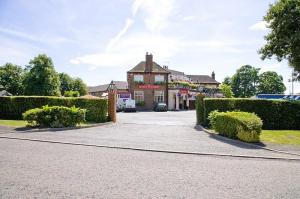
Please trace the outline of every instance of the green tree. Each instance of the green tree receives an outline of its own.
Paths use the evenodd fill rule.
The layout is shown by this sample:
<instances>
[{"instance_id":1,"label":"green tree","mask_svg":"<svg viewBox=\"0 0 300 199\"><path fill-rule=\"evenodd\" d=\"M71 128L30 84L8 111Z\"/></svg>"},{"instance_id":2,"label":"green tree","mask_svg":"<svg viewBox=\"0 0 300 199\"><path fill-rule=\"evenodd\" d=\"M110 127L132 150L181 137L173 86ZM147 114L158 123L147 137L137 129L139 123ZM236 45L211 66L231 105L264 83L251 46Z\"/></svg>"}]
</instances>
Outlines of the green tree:
<instances>
[{"instance_id":1,"label":"green tree","mask_svg":"<svg viewBox=\"0 0 300 199\"><path fill-rule=\"evenodd\" d=\"M231 78L227 76L228 77L225 77L222 83L223 84L230 85L231 83Z\"/></svg>"},{"instance_id":2,"label":"green tree","mask_svg":"<svg viewBox=\"0 0 300 199\"><path fill-rule=\"evenodd\" d=\"M249 65L245 65L238 69L231 79L231 86L235 97L250 97L256 95L256 90L258 79L259 68L255 68Z\"/></svg>"},{"instance_id":3,"label":"green tree","mask_svg":"<svg viewBox=\"0 0 300 199\"><path fill-rule=\"evenodd\" d=\"M60 73L59 75L60 81L60 91L63 96L65 92L68 91L72 91L74 87L74 82L73 78L68 75L69 74L64 73Z\"/></svg>"},{"instance_id":4,"label":"green tree","mask_svg":"<svg viewBox=\"0 0 300 199\"><path fill-rule=\"evenodd\" d=\"M74 80L74 86L73 91L78 91L80 94L80 96L86 95L88 93L87 90L87 85L81 80L83 79L77 78Z\"/></svg>"},{"instance_id":5,"label":"green tree","mask_svg":"<svg viewBox=\"0 0 300 199\"><path fill-rule=\"evenodd\" d=\"M25 78L24 84L25 86L25 94L28 95L52 96L60 96L60 82L58 73L55 71L52 59L44 54L41 54L36 57L29 62L30 65L27 68L29 71Z\"/></svg>"},{"instance_id":6,"label":"green tree","mask_svg":"<svg viewBox=\"0 0 300 199\"><path fill-rule=\"evenodd\" d=\"M284 59L288 60L289 63L295 70L300 72L300 9L300 0L280 0L275 3L271 5L264 19L267 23L269 28L271 30L269 34L264 37L267 42L263 48L259 52L262 56L263 60L267 58L269 59L274 56L276 57L278 61L282 61Z\"/></svg>"},{"instance_id":7,"label":"green tree","mask_svg":"<svg viewBox=\"0 0 300 199\"><path fill-rule=\"evenodd\" d=\"M219 87L221 91L222 94L227 98L231 98L233 97L233 93L230 85L226 84L221 84Z\"/></svg>"},{"instance_id":8,"label":"green tree","mask_svg":"<svg viewBox=\"0 0 300 199\"><path fill-rule=\"evenodd\" d=\"M258 93L269 94L283 94L286 89L285 85L284 85L282 76L279 75L275 72L271 71L267 71L259 75L258 85L257 89Z\"/></svg>"},{"instance_id":9,"label":"green tree","mask_svg":"<svg viewBox=\"0 0 300 199\"><path fill-rule=\"evenodd\" d=\"M24 75L24 71L21 66L18 66L10 63L6 63L5 65L0 67L0 84L2 87L2 89L4 89L10 93L14 95L22 95L24 91L23 82Z\"/></svg>"}]
</instances>

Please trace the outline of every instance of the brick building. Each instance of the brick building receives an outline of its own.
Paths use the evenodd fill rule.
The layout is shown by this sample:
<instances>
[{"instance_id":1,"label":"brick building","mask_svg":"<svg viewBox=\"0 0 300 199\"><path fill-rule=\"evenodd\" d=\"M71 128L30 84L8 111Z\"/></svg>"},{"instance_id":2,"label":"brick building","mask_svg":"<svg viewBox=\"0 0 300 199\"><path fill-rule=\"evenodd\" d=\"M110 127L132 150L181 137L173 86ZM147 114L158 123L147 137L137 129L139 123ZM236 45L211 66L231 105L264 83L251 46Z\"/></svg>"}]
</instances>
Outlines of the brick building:
<instances>
[{"instance_id":1,"label":"brick building","mask_svg":"<svg viewBox=\"0 0 300 199\"><path fill-rule=\"evenodd\" d=\"M130 92L133 99L136 100L138 110L153 110L156 103L161 102L168 104L168 76L170 72L165 69L155 62L153 60L153 55L147 53L145 61L142 61L137 65L133 68L127 72L127 79L129 92Z\"/></svg>"},{"instance_id":2,"label":"brick building","mask_svg":"<svg viewBox=\"0 0 300 199\"><path fill-rule=\"evenodd\" d=\"M99 97L106 97L108 94L108 90L109 84L105 84L103 85L88 87L88 94L91 95ZM114 85L115 84L117 91L117 98L121 98L129 95L130 94L128 90L128 83L125 81L113 81Z\"/></svg>"}]
</instances>

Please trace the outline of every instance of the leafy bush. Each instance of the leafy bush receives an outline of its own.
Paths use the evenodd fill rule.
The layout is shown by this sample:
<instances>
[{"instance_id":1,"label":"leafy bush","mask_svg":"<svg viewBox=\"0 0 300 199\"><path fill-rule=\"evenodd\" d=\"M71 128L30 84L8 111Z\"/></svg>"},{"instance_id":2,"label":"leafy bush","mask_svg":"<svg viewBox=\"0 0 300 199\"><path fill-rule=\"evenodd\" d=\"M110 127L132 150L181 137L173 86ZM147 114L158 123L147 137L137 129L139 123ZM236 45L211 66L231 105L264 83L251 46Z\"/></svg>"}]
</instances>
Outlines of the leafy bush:
<instances>
[{"instance_id":1,"label":"leafy bush","mask_svg":"<svg viewBox=\"0 0 300 199\"><path fill-rule=\"evenodd\" d=\"M216 117L219 112L218 110L213 110L215 111L210 112L209 117L208 115L209 124L212 128L214 125L215 127Z\"/></svg>"},{"instance_id":2,"label":"leafy bush","mask_svg":"<svg viewBox=\"0 0 300 199\"><path fill-rule=\"evenodd\" d=\"M60 106L51 106L53 107L45 106L41 107L43 108L39 108L31 109L23 113L23 119L28 121L27 122L32 126L38 126L55 128L70 127L75 126L80 123L85 121L85 115L86 111L85 109L75 108L77 107L73 106L71 108Z\"/></svg>"},{"instance_id":3,"label":"leafy bush","mask_svg":"<svg viewBox=\"0 0 300 199\"><path fill-rule=\"evenodd\" d=\"M262 120L257 116L253 113L241 112L224 112L216 113L215 111L212 124L214 129L220 134L230 138L237 139L239 139L246 142L258 142L259 140L259 135L261 131L262 125Z\"/></svg>"},{"instance_id":4,"label":"leafy bush","mask_svg":"<svg viewBox=\"0 0 300 199\"><path fill-rule=\"evenodd\" d=\"M143 101L136 101L136 106L144 106L145 104L145 102Z\"/></svg>"},{"instance_id":5,"label":"leafy bush","mask_svg":"<svg viewBox=\"0 0 300 199\"><path fill-rule=\"evenodd\" d=\"M79 97L80 95L81 94L77 91L65 91L64 96L67 97Z\"/></svg>"},{"instance_id":6,"label":"leafy bush","mask_svg":"<svg viewBox=\"0 0 300 199\"><path fill-rule=\"evenodd\" d=\"M74 98L70 97L70 98L55 97L37 96L14 96L12 97L0 97L0 119L22 119L22 113L30 109L39 108L46 105L53 106L61 106L70 107L74 106L83 109L87 109L86 117L86 121L91 122L107 122L107 112L108 107L106 99L96 99Z\"/></svg>"},{"instance_id":7,"label":"leafy bush","mask_svg":"<svg viewBox=\"0 0 300 199\"><path fill-rule=\"evenodd\" d=\"M203 113L197 109L197 115L200 114L200 116L197 116L198 118L203 117L203 125L208 125L208 116L211 111L217 110L221 112L232 111L237 111L252 112L259 116L264 122L263 127L265 129L286 129L284 130L293 129L300 129L300 103L295 101L275 100L256 99L234 98L205 98L203 102L196 101L196 108L199 104L202 108L203 105Z\"/></svg>"}]
</instances>

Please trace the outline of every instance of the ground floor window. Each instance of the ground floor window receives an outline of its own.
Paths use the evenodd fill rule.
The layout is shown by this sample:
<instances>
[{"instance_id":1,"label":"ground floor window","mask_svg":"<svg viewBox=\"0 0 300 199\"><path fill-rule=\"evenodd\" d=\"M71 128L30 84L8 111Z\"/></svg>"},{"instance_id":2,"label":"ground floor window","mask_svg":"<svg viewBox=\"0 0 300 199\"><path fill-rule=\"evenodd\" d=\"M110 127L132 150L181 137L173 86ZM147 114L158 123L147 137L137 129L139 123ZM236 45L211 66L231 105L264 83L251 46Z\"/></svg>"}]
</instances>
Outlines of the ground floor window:
<instances>
[{"instance_id":1,"label":"ground floor window","mask_svg":"<svg viewBox=\"0 0 300 199\"><path fill-rule=\"evenodd\" d=\"M144 101L144 91L134 91L134 99L135 101L140 102Z\"/></svg>"},{"instance_id":2,"label":"ground floor window","mask_svg":"<svg viewBox=\"0 0 300 199\"><path fill-rule=\"evenodd\" d=\"M164 102L164 91L155 91L154 96L154 101L157 102Z\"/></svg>"}]
</instances>

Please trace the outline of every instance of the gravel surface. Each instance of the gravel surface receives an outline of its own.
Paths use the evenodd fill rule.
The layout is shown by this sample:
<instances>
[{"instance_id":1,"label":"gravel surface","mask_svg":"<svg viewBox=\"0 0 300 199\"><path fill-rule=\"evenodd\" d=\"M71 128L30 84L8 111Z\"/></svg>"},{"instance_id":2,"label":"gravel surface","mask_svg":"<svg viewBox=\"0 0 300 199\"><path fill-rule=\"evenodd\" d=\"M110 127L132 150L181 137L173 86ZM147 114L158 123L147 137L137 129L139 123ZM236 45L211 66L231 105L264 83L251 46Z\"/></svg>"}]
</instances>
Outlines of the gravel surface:
<instances>
[{"instance_id":1,"label":"gravel surface","mask_svg":"<svg viewBox=\"0 0 300 199\"><path fill-rule=\"evenodd\" d=\"M111 149L33 142L0 139L0 198L300 198L300 163L291 161L257 160L251 160L235 158L224 158L190 155L185 155L145 152L138 152L126 150Z\"/></svg>"}]
</instances>

